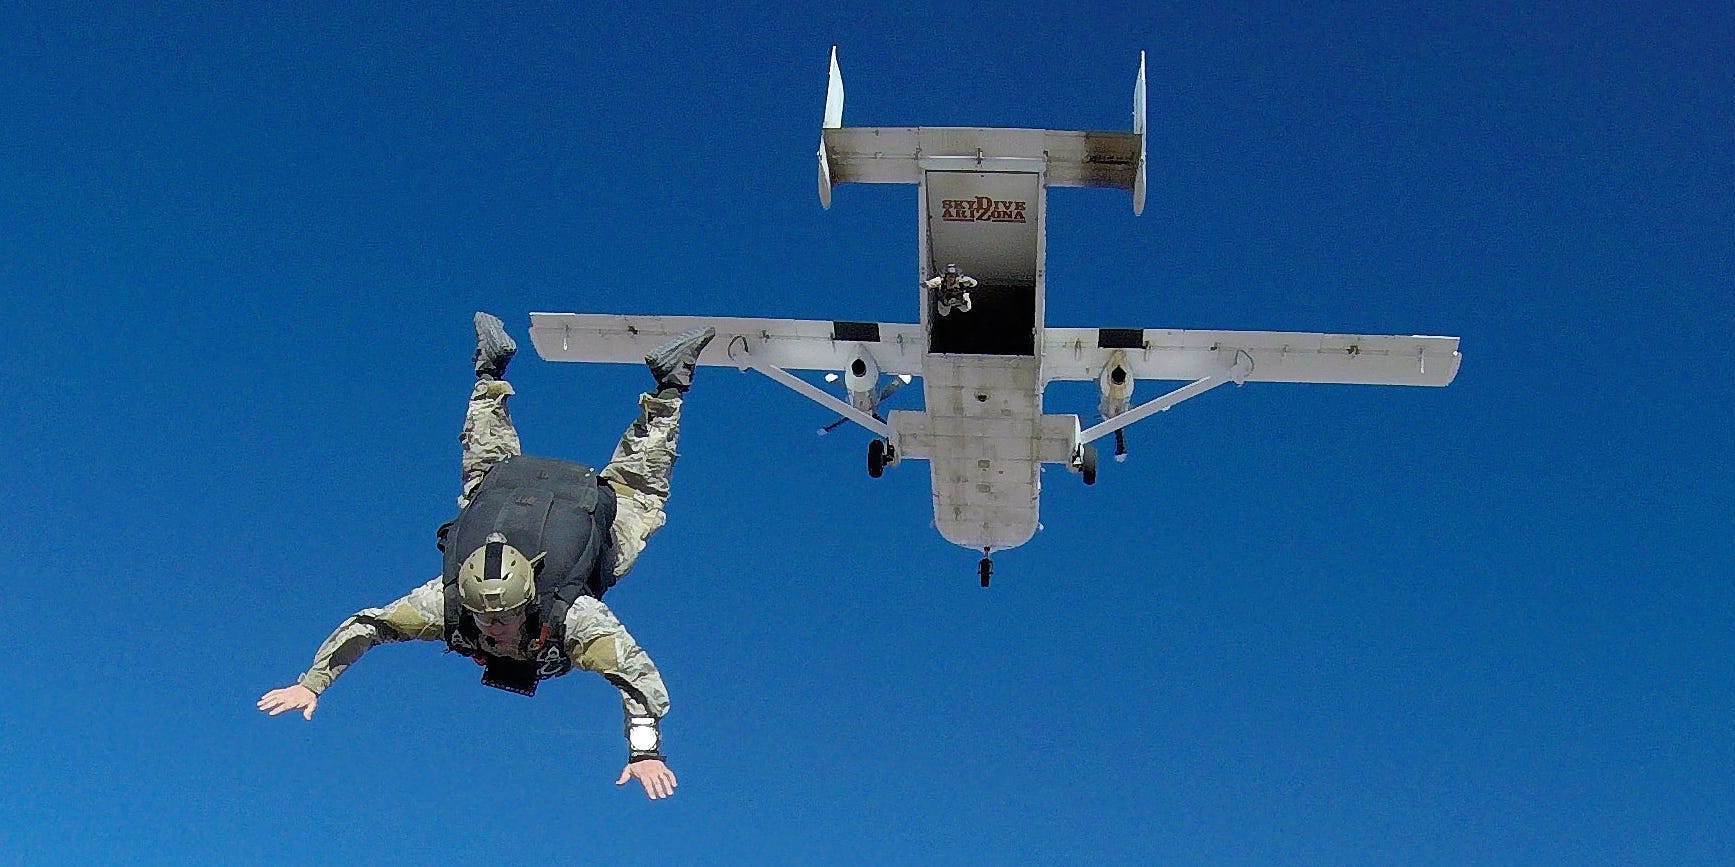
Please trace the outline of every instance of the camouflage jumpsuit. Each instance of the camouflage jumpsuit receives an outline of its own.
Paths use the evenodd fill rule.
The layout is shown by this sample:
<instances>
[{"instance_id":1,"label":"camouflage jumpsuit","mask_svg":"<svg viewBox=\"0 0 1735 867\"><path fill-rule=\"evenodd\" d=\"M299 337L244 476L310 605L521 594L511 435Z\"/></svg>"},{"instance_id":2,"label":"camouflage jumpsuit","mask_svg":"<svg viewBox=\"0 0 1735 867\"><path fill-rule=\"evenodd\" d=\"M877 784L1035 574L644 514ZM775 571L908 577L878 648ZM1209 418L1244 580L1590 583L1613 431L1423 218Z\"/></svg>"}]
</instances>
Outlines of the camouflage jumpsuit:
<instances>
[{"instance_id":1,"label":"camouflage jumpsuit","mask_svg":"<svg viewBox=\"0 0 1735 867\"><path fill-rule=\"evenodd\" d=\"M623 435L610 462L599 474L617 495L617 513L611 529L613 556L602 565L618 578L630 570L651 535L665 523L670 474L675 459L681 398L669 392L669 396L645 394L639 398L640 414ZM575 667L602 675L621 691L626 717L662 717L670 707L666 689L654 664L601 600L581 595L566 616L567 651ZM343 621L320 646L309 669L297 681L317 695L373 646L409 640L444 641L444 602L442 580L438 576L386 606L361 610ZM503 380L479 380L471 392L462 433L462 490L457 503L463 509L490 467L522 451L505 402L514 390ZM485 647L492 654L523 659L518 647Z\"/></svg>"}]
</instances>

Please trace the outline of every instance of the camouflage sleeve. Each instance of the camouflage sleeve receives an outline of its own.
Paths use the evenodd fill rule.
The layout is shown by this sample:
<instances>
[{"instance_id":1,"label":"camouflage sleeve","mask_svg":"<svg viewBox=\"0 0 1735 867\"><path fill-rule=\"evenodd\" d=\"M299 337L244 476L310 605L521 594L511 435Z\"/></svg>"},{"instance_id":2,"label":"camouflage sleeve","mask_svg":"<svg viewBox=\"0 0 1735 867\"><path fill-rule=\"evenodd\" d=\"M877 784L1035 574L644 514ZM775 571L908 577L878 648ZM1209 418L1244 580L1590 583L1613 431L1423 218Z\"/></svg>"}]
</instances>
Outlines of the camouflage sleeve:
<instances>
[{"instance_id":1,"label":"camouflage sleeve","mask_svg":"<svg viewBox=\"0 0 1735 867\"><path fill-rule=\"evenodd\" d=\"M628 718L649 716L660 718L668 712L669 700L664 684L653 662L603 603L589 596L581 596L571 605L566 620L568 652L576 667L602 675L622 693L624 713Z\"/></svg>"},{"instance_id":2,"label":"camouflage sleeve","mask_svg":"<svg viewBox=\"0 0 1735 867\"><path fill-rule=\"evenodd\" d=\"M435 578L403 597L381 608L364 609L344 620L319 647L308 670L300 676L297 683L317 694L322 693L329 685L368 650L377 645L412 640L439 640L443 638L444 613L441 579Z\"/></svg>"}]
</instances>

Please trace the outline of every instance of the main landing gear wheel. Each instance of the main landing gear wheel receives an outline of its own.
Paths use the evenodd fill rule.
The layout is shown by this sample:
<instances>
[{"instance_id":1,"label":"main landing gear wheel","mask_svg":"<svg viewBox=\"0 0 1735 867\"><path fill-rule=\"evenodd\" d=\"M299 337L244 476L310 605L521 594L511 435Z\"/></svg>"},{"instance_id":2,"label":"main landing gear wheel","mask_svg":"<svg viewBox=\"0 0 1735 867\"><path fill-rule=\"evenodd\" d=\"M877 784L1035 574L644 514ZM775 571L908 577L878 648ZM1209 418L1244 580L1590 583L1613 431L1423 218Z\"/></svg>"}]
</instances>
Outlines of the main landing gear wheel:
<instances>
[{"instance_id":1,"label":"main landing gear wheel","mask_svg":"<svg viewBox=\"0 0 1735 867\"><path fill-rule=\"evenodd\" d=\"M1097 470L1097 452L1093 446L1087 445L1082 447L1078 467L1085 485L1093 485L1096 480Z\"/></svg>"},{"instance_id":2,"label":"main landing gear wheel","mask_svg":"<svg viewBox=\"0 0 1735 867\"><path fill-rule=\"evenodd\" d=\"M890 450L885 440L875 439L869 443L867 455L867 471L871 478L880 478L884 469L887 465L890 458Z\"/></svg>"},{"instance_id":3,"label":"main landing gear wheel","mask_svg":"<svg viewBox=\"0 0 1735 867\"><path fill-rule=\"evenodd\" d=\"M980 586L984 588L989 587L992 571L992 564L991 560L988 556L984 556L979 562L979 570Z\"/></svg>"}]
</instances>

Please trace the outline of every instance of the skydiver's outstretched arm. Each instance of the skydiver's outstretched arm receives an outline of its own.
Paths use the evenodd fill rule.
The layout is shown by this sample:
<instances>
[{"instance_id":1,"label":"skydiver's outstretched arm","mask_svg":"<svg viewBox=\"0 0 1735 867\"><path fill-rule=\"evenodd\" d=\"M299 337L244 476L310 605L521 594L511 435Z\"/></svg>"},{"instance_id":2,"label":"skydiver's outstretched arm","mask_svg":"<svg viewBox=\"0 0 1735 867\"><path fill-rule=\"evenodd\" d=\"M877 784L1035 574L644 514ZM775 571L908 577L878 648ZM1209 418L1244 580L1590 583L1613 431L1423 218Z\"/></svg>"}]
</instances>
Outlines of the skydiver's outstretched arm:
<instances>
[{"instance_id":1,"label":"skydiver's outstretched arm","mask_svg":"<svg viewBox=\"0 0 1735 867\"><path fill-rule=\"evenodd\" d=\"M442 640L444 618L441 579L435 578L387 606L362 610L347 618L321 644L309 669L298 678L295 684L266 693L257 704L260 710L274 716L291 710L301 710L305 719L311 719L319 695L353 663L374 646L410 640Z\"/></svg>"},{"instance_id":2,"label":"skydiver's outstretched arm","mask_svg":"<svg viewBox=\"0 0 1735 867\"><path fill-rule=\"evenodd\" d=\"M566 617L568 655L577 667L603 676L620 691L630 758L616 783L621 786L629 779L638 779L651 799L669 797L676 786L676 778L667 766L661 751L659 723L669 710L668 694L654 663L602 602L586 595L575 600Z\"/></svg>"}]
</instances>

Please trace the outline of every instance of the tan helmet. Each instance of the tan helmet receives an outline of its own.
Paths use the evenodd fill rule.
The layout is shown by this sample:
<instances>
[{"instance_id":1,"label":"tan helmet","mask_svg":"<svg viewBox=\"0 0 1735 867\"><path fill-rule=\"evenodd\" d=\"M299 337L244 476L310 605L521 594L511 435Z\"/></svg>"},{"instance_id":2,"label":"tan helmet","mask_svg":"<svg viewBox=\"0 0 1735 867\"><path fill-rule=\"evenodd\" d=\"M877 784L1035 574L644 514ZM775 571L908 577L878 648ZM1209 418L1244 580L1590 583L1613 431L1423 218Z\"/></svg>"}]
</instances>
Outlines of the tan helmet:
<instances>
[{"instance_id":1,"label":"tan helmet","mask_svg":"<svg viewBox=\"0 0 1735 867\"><path fill-rule=\"evenodd\" d=\"M457 581L460 600L463 607L474 613L497 614L515 609L532 600L536 595L535 582L536 562L508 543L501 533L491 533L480 547L470 554L459 567Z\"/></svg>"}]
</instances>

